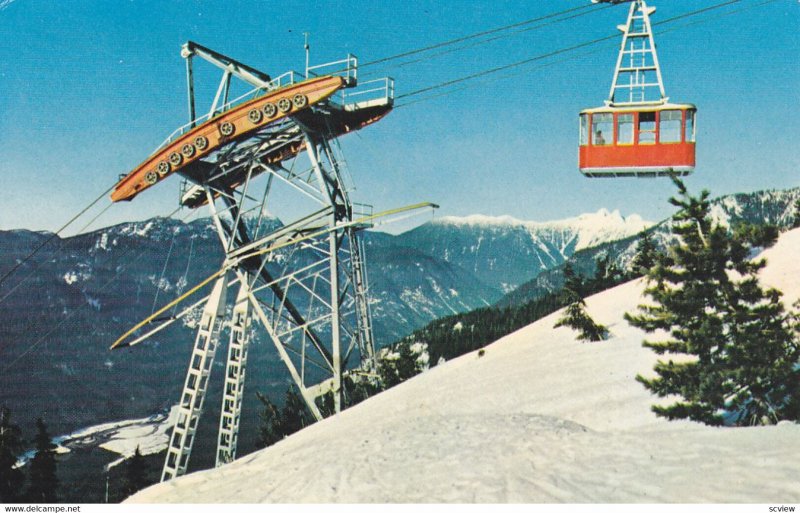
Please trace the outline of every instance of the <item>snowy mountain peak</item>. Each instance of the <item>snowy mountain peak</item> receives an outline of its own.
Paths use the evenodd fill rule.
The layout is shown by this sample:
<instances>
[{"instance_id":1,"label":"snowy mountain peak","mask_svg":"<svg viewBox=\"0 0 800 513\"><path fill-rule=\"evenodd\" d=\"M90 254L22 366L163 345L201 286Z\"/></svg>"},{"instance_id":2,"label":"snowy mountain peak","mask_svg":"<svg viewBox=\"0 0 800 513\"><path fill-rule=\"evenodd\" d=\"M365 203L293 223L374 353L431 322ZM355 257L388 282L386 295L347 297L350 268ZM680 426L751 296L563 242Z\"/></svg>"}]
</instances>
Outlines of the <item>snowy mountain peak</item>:
<instances>
[{"instance_id":1,"label":"snowy mountain peak","mask_svg":"<svg viewBox=\"0 0 800 513\"><path fill-rule=\"evenodd\" d=\"M535 239L545 233L555 231L559 232L572 231L577 239L575 250L634 235L650 227L654 223L644 220L639 214L632 214L626 217L622 216L619 210L610 211L604 207L596 212L592 213L584 213L577 216L560 220L544 221L527 221L518 219L508 215L494 216L476 214L463 217L453 216L446 216L432 222L441 225L450 225L459 227L491 229L506 228L523 228L530 232Z\"/></svg>"},{"instance_id":2,"label":"snowy mountain peak","mask_svg":"<svg viewBox=\"0 0 800 513\"><path fill-rule=\"evenodd\" d=\"M619 210L610 211L606 208L601 208L597 212L580 214L577 216L558 220L538 221L521 220L509 215L492 216L481 214L474 214L466 216L446 216L435 219L434 223L476 227L507 226L545 227L560 226L567 224L584 224L588 222L609 223L616 225L628 225L645 228L654 224L644 220L637 214L632 214L626 217L622 216Z\"/></svg>"}]
</instances>

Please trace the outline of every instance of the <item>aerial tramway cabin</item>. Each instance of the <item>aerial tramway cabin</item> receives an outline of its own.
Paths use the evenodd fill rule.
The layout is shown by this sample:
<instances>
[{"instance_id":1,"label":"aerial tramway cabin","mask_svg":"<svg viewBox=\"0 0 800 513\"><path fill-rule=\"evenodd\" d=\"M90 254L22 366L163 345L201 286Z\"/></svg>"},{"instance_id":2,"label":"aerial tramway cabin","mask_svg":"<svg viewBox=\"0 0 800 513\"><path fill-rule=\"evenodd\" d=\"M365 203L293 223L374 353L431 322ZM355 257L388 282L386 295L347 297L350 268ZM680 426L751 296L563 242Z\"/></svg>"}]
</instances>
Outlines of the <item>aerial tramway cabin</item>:
<instances>
[{"instance_id":1,"label":"aerial tramway cabin","mask_svg":"<svg viewBox=\"0 0 800 513\"><path fill-rule=\"evenodd\" d=\"M691 173L695 167L696 109L694 105L666 103L662 105L618 107L607 106L583 110L580 114L580 134L579 165L581 173L590 177L657 176L670 174L685 175Z\"/></svg>"},{"instance_id":2,"label":"aerial tramway cabin","mask_svg":"<svg viewBox=\"0 0 800 513\"><path fill-rule=\"evenodd\" d=\"M584 110L580 114L579 171L588 177L653 177L671 175L689 175L695 168L696 108L693 104L671 103L665 92L649 16L656 11L654 7L648 7L644 0L632 0L626 25L618 26L623 36L609 96L603 106ZM596 3L623 3L617 0L592 0Z\"/></svg>"}]
</instances>

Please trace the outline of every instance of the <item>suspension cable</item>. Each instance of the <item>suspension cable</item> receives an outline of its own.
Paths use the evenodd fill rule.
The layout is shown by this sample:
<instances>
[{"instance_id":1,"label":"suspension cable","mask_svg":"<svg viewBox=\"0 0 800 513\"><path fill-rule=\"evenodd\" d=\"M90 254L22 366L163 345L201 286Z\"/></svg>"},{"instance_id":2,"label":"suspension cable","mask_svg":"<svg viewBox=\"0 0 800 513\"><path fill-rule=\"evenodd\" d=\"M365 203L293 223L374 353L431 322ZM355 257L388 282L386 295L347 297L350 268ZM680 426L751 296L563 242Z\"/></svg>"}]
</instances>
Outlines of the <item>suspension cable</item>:
<instances>
[{"instance_id":1,"label":"suspension cable","mask_svg":"<svg viewBox=\"0 0 800 513\"><path fill-rule=\"evenodd\" d=\"M90 209L115 188L116 184L115 184L102 193L87 206L75 215L60 228L48 237L44 241L25 257L15 265L0 278L0 285L18 269L28 261L35 255L45 246L85 213Z\"/></svg>"},{"instance_id":2,"label":"suspension cable","mask_svg":"<svg viewBox=\"0 0 800 513\"><path fill-rule=\"evenodd\" d=\"M40 264L34 264L34 268L21 280L4 295L0 299L0 304L1 304L34 275L40 266ZM114 203L110 203L81 228L76 232L79 234L83 233L90 226L109 210ZM74 238L70 238L68 239L63 239L56 250L56 251L60 251L66 247Z\"/></svg>"},{"instance_id":3,"label":"suspension cable","mask_svg":"<svg viewBox=\"0 0 800 513\"><path fill-rule=\"evenodd\" d=\"M485 39L460 46L443 50L439 52L403 62L394 66L394 68L400 68L459 51L466 50L498 40L512 37L524 33L540 29L550 25L574 19L591 14L599 9L594 10L581 12L533 26L524 28L507 33L501 34ZM612 4L603 4L600 9L604 9L612 6ZM373 76L378 72L370 72L366 76Z\"/></svg>"},{"instance_id":4,"label":"suspension cable","mask_svg":"<svg viewBox=\"0 0 800 513\"><path fill-rule=\"evenodd\" d=\"M468 75L429 86L407 93L396 96L397 100L414 96L460 83L514 68L559 55L601 43L607 41L618 38L619 34L613 34L586 42L537 55L523 60L477 72ZM741 2L744 0L729 0L724 2L686 13L661 21L653 25L662 25L674 22L681 19L702 14L707 12Z\"/></svg>"},{"instance_id":5,"label":"suspension cable","mask_svg":"<svg viewBox=\"0 0 800 513\"><path fill-rule=\"evenodd\" d=\"M24 351L1 370L3 374L7 373L15 364L30 353L37 347L78 313L88 306L89 302L85 302L74 309L63 319L34 342ZM120 265L115 274L100 287L96 292L102 292L119 278L125 269L125 265ZM121 253L118 258L123 258L136 247L132 244L128 249ZM170 219L182 209L180 205L165 218ZM142 248L140 254L144 252L147 248ZM193 212L185 217L187 218L193 214Z\"/></svg>"},{"instance_id":6,"label":"suspension cable","mask_svg":"<svg viewBox=\"0 0 800 513\"><path fill-rule=\"evenodd\" d=\"M471 34L450 40L434 44L424 47L407 51L359 64L359 68L362 68L394 60L399 58L406 57L466 41L472 39L523 26L557 17L566 14L594 7L593 3L572 8L508 25Z\"/></svg>"}]
</instances>

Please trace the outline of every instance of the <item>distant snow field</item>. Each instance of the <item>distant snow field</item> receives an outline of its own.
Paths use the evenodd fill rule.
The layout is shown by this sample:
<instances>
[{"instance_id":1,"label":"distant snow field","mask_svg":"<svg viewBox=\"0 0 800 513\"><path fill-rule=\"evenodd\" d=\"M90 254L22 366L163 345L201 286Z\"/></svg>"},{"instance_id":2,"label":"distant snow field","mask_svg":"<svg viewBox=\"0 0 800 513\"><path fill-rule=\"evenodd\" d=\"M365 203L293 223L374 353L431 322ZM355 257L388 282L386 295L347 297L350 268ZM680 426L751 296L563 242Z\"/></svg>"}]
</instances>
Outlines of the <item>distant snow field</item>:
<instances>
[{"instance_id":1,"label":"distant snow field","mask_svg":"<svg viewBox=\"0 0 800 513\"><path fill-rule=\"evenodd\" d=\"M169 442L167 431L174 423L178 410L178 406L174 406L169 413L159 413L146 418L128 420L107 423L86 428L55 439L61 451L66 452L73 448L99 446L106 450L122 456L106 466L110 468L133 456L138 446L142 455L154 454L166 449Z\"/></svg>"},{"instance_id":2,"label":"distant snow field","mask_svg":"<svg viewBox=\"0 0 800 513\"><path fill-rule=\"evenodd\" d=\"M784 422L776 426L745 428L716 428L690 422L668 422L649 411L655 398L633 379L637 373L650 375L657 356L640 345L645 333L628 325L622 316L642 302L643 281L635 280L587 299L588 310L595 320L608 326L613 337L601 343L580 343L569 328L552 329L560 311L487 346L482 357L475 352L446 363L334 417L322 421L272 446L221 468L200 472L146 489L131 498L130 502L404 503L455 502L682 503L799 503L800 495L800 424ZM800 248L800 230L784 234L776 246L763 253L770 263L763 273L764 282L783 290L788 305L800 297L800 275L795 268Z\"/></svg>"}]
</instances>

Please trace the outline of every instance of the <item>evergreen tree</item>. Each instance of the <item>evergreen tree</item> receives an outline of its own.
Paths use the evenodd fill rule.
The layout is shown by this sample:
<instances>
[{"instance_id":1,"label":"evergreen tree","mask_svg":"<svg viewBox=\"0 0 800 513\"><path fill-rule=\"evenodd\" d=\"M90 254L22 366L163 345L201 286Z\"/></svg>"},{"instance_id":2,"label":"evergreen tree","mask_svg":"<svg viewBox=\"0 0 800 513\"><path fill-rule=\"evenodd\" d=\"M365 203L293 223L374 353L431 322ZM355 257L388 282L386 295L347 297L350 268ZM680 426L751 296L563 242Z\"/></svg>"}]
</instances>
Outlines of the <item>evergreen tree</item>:
<instances>
[{"instance_id":1,"label":"evergreen tree","mask_svg":"<svg viewBox=\"0 0 800 513\"><path fill-rule=\"evenodd\" d=\"M654 342L644 340L643 345L662 355L677 355L680 361L660 360L655 367L657 377L650 379L637 375L637 380L659 397L676 395L682 398L669 406L652 406L655 413L670 419L686 418L715 425L722 424L726 415L735 425L774 422L783 418L797 418L800 387L800 370L797 366L800 351L796 339L796 323L784 310L778 291L761 289L756 274L766 263L762 260L749 260L753 247L768 244L772 236L766 231L742 227L731 233L725 228L712 222L707 190L696 197L690 195L681 181L673 177L680 196L669 201L681 209L674 217L673 230L681 242L670 248L670 257L659 257L649 276L650 281L645 293L653 299L654 304L640 306L638 315L625 315L630 323L648 332L663 330L669 334L669 340Z\"/></svg>"},{"instance_id":2,"label":"evergreen tree","mask_svg":"<svg viewBox=\"0 0 800 513\"><path fill-rule=\"evenodd\" d=\"M794 207L793 217L793 221L791 227L796 228L800 227L800 198L795 200L793 207Z\"/></svg>"},{"instance_id":3,"label":"evergreen tree","mask_svg":"<svg viewBox=\"0 0 800 513\"><path fill-rule=\"evenodd\" d=\"M592 294L607 289L616 285L624 279L625 275L611 259L608 253L596 259L595 264L595 274L585 288L584 295Z\"/></svg>"},{"instance_id":4,"label":"evergreen tree","mask_svg":"<svg viewBox=\"0 0 800 513\"><path fill-rule=\"evenodd\" d=\"M608 336L608 331L606 327L597 323L591 318L586 310L586 306L582 296L585 292L596 287L600 288L605 281L608 269L608 257L598 259L595 277L588 285L581 276L576 273L570 262L566 263L563 270L565 282L560 295L561 301L567 306L562 316L555 324L554 328L565 326L578 331L578 339L585 341L598 341L605 340Z\"/></svg>"},{"instance_id":5,"label":"evergreen tree","mask_svg":"<svg viewBox=\"0 0 800 513\"><path fill-rule=\"evenodd\" d=\"M563 269L564 283L562 291L562 296L566 300L565 304L571 301L574 296L583 297L586 284L584 280L575 270L571 262L566 262Z\"/></svg>"},{"instance_id":6,"label":"evergreen tree","mask_svg":"<svg viewBox=\"0 0 800 513\"><path fill-rule=\"evenodd\" d=\"M135 452L127 464L126 476L123 488L124 497L130 496L149 485L147 477L147 465L144 456L141 454L139 446L137 445Z\"/></svg>"},{"instance_id":7,"label":"evergreen tree","mask_svg":"<svg viewBox=\"0 0 800 513\"><path fill-rule=\"evenodd\" d=\"M264 406L261 416L261 423L259 434L258 447L265 447L269 446L313 423L314 419L301 396L290 386L286 392L284 404L279 413L277 406L261 393L256 394Z\"/></svg>"},{"instance_id":8,"label":"evergreen tree","mask_svg":"<svg viewBox=\"0 0 800 513\"><path fill-rule=\"evenodd\" d=\"M635 255L631 263L632 271L636 275L641 276L646 275L656 264L657 256L658 252L652 238L652 233L646 230L640 233Z\"/></svg>"},{"instance_id":9,"label":"evergreen tree","mask_svg":"<svg viewBox=\"0 0 800 513\"><path fill-rule=\"evenodd\" d=\"M554 327L566 326L578 331L578 339L584 341L589 341L593 342L606 340L609 334L608 329L604 326L595 322L589 315L585 308L586 306L584 300L578 296L574 296L572 302L568 305L560 319L555 323Z\"/></svg>"},{"instance_id":10,"label":"evergreen tree","mask_svg":"<svg viewBox=\"0 0 800 513\"><path fill-rule=\"evenodd\" d=\"M20 490L24 481L24 475L21 469L15 468L19 457L23 450L21 431L19 427L11 422L11 415L9 409L4 406L0 409L0 503L12 503L20 500Z\"/></svg>"},{"instance_id":11,"label":"evergreen tree","mask_svg":"<svg viewBox=\"0 0 800 513\"><path fill-rule=\"evenodd\" d=\"M295 391L293 387L287 389L285 402L281 414L281 426L285 437L290 435L314 423L314 419L310 413L303 399L298 392Z\"/></svg>"},{"instance_id":12,"label":"evergreen tree","mask_svg":"<svg viewBox=\"0 0 800 513\"><path fill-rule=\"evenodd\" d=\"M257 396L264 407L260 415L261 420L261 424L259 428L259 435L257 443L257 447L261 448L270 446L280 440L285 436L281 423L281 415L276 405L267 397L259 392L257 392Z\"/></svg>"},{"instance_id":13,"label":"evergreen tree","mask_svg":"<svg viewBox=\"0 0 800 513\"><path fill-rule=\"evenodd\" d=\"M55 446L52 441L43 420L39 418L36 422L37 432L34 442L37 451L30 464L30 482L27 495L29 501L40 503L53 503L57 501L58 480L56 474Z\"/></svg>"},{"instance_id":14,"label":"evergreen tree","mask_svg":"<svg viewBox=\"0 0 800 513\"><path fill-rule=\"evenodd\" d=\"M391 348L388 353L383 355L378 363L378 373L382 383L385 388L390 388L411 378L421 372L417 367L416 361L418 356L412 352L410 346L413 341L404 341Z\"/></svg>"}]
</instances>

